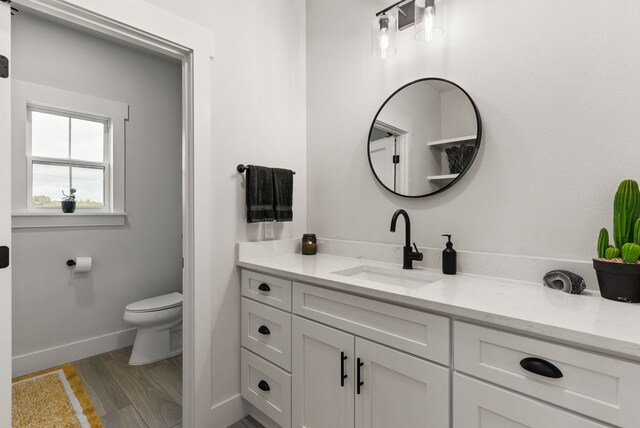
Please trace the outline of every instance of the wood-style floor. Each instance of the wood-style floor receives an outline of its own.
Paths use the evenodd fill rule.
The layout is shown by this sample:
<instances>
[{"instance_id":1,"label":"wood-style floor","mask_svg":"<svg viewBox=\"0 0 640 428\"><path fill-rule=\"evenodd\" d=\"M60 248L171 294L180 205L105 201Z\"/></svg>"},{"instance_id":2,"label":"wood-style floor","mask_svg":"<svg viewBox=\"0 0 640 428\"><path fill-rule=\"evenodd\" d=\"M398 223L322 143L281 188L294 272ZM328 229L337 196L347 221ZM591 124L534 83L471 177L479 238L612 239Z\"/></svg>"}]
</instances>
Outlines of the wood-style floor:
<instances>
[{"instance_id":1,"label":"wood-style floor","mask_svg":"<svg viewBox=\"0 0 640 428\"><path fill-rule=\"evenodd\" d=\"M161 362L140 366L128 366L131 346L74 362L82 381L105 428L182 428L182 355ZM248 415L247 417L228 428L265 428Z\"/></svg>"},{"instance_id":2,"label":"wood-style floor","mask_svg":"<svg viewBox=\"0 0 640 428\"><path fill-rule=\"evenodd\" d=\"M182 355L156 363L140 366L127 365L132 347L128 347L74 362L82 381L105 428L182 428Z\"/></svg>"}]
</instances>

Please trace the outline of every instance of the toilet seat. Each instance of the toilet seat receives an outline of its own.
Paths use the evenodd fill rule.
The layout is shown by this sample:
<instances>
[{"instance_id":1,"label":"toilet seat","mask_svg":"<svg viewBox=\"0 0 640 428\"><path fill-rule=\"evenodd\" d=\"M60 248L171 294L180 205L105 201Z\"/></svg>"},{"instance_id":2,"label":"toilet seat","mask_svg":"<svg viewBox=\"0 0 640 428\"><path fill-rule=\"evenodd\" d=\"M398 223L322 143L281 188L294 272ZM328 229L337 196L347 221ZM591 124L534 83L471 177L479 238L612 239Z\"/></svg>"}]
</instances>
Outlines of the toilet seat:
<instances>
[{"instance_id":1,"label":"toilet seat","mask_svg":"<svg viewBox=\"0 0 640 428\"><path fill-rule=\"evenodd\" d=\"M183 298L181 293L174 292L169 294L154 297L134 302L126 306L125 310L129 312L152 312L159 311L181 306L183 302Z\"/></svg>"}]
</instances>

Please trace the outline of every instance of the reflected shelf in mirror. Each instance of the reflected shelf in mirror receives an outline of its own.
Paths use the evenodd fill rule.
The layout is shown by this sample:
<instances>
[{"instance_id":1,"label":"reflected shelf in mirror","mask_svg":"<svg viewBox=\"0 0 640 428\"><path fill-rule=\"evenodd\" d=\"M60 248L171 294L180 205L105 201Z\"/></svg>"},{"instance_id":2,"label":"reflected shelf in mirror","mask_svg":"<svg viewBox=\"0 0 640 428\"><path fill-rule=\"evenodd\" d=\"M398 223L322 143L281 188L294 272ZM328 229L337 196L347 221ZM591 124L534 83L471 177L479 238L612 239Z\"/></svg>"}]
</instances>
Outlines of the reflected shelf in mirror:
<instances>
[{"instance_id":1,"label":"reflected shelf in mirror","mask_svg":"<svg viewBox=\"0 0 640 428\"><path fill-rule=\"evenodd\" d=\"M442 175L428 176L427 179L429 181L451 181L457 178L460 174L445 174L447 175Z\"/></svg>"},{"instance_id":2,"label":"reflected shelf in mirror","mask_svg":"<svg viewBox=\"0 0 640 428\"><path fill-rule=\"evenodd\" d=\"M427 143L427 147L432 148L437 148L442 149L452 145L468 143L469 144L475 144L477 139L477 135L470 135L468 136L458 137L440 140L429 142Z\"/></svg>"}]
</instances>

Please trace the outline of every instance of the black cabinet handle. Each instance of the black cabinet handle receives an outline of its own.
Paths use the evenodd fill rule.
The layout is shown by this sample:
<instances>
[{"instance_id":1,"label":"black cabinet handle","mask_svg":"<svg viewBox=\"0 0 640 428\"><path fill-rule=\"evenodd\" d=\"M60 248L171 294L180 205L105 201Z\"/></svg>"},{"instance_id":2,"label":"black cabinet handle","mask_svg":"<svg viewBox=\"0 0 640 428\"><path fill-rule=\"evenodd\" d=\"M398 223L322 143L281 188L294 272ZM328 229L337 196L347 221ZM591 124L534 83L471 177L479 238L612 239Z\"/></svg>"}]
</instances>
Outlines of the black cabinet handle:
<instances>
[{"instance_id":1,"label":"black cabinet handle","mask_svg":"<svg viewBox=\"0 0 640 428\"><path fill-rule=\"evenodd\" d=\"M550 362L539 358L529 357L531 358L526 358L520 361L520 364L522 368L528 371L541 376L552 378L562 378L563 376L562 372L553 364Z\"/></svg>"},{"instance_id":2,"label":"black cabinet handle","mask_svg":"<svg viewBox=\"0 0 640 428\"><path fill-rule=\"evenodd\" d=\"M345 372L345 362L347 359L347 357L344 352L341 352L340 362L341 368L341 378L340 383L341 381L341 387L345 387L345 380L348 376Z\"/></svg>"},{"instance_id":3,"label":"black cabinet handle","mask_svg":"<svg viewBox=\"0 0 640 428\"><path fill-rule=\"evenodd\" d=\"M258 388L265 392L266 392L270 391L270 387L268 383L266 381L262 380L258 383Z\"/></svg>"},{"instance_id":4,"label":"black cabinet handle","mask_svg":"<svg viewBox=\"0 0 640 428\"><path fill-rule=\"evenodd\" d=\"M270 292L271 290L268 284L264 283L262 283L258 286L258 290L265 292Z\"/></svg>"},{"instance_id":5,"label":"black cabinet handle","mask_svg":"<svg viewBox=\"0 0 640 428\"><path fill-rule=\"evenodd\" d=\"M259 327L258 332L263 335L270 335L270 331L268 327L263 325Z\"/></svg>"},{"instance_id":6,"label":"black cabinet handle","mask_svg":"<svg viewBox=\"0 0 640 428\"><path fill-rule=\"evenodd\" d=\"M357 377L356 381L357 387L357 394L361 394L361 388L364 384L364 383L361 379L361 368L364 364L359 357L358 359L357 357Z\"/></svg>"}]
</instances>

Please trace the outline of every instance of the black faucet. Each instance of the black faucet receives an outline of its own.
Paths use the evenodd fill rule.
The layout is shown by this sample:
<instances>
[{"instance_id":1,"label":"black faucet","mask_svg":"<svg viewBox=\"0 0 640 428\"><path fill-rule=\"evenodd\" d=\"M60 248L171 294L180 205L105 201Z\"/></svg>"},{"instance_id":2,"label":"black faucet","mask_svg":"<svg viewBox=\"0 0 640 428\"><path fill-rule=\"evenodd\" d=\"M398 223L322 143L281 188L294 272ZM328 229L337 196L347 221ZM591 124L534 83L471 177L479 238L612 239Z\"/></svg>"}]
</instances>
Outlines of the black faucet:
<instances>
[{"instance_id":1,"label":"black faucet","mask_svg":"<svg viewBox=\"0 0 640 428\"><path fill-rule=\"evenodd\" d=\"M396 232L396 223L399 216L402 215L405 220L405 245L403 248L403 269L413 269L412 264L414 260L419 261L423 261L423 254L419 252L415 242L413 245L415 248L415 253L411 246L410 219L408 214L404 209L399 209L394 214L391 221L390 232Z\"/></svg>"}]
</instances>

